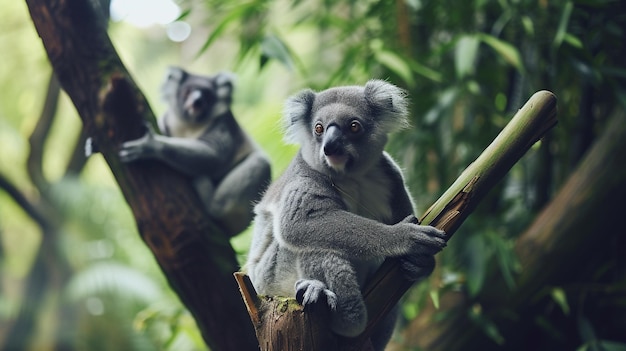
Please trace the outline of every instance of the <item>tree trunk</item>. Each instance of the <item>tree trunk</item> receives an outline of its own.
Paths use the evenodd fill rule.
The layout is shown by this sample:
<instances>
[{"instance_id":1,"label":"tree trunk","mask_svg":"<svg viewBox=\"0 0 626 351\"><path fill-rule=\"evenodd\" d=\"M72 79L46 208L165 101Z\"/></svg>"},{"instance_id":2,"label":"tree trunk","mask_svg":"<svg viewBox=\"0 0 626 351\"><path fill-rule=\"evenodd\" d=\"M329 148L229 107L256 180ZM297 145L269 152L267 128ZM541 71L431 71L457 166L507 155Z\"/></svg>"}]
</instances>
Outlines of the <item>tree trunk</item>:
<instances>
[{"instance_id":1,"label":"tree trunk","mask_svg":"<svg viewBox=\"0 0 626 351\"><path fill-rule=\"evenodd\" d=\"M62 1L26 0L30 13L58 79L78 110L87 133L94 139L113 173L135 217L140 235L152 251L169 282L194 317L208 346L214 350L253 350L258 349L253 329L232 278L232 273L238 269L236 257L227 237L209 220L189 180L164 164L154 161L137 162L130 164L121 163L116 153L122 142L139 137L145 132L144 121L155 124L155 119L146 101L120 60L106 32L106 22L89 0L66 0Z\"/></svg>"},{"instance_id":2,"label":"tree trunk","mask_svg":"<svg viewBox=\"0 0 626 351\"><path fill-rule=\"evenodd\" d=\"M537 299L546 294L546 288L561 284L580 282L583 273L594 269L596 258L606 261L608 256L620 258L622 267L624 263L623 255L626 227L620 202L626 194L626 117L622 114L615 117L607 124L606 129L556 196L517 241L515 248L523 270L517 281L517 288L512 291L504 285L502 277L493 272L483 285L487 288L475 302L461 292L448 292L441 297L440 309L436 310L431 306L421 313L401 335L405 342L398 350L418 347L425 350L466 350L470 344L473 349L489 350L499 348L469 317L468 310L472 307L480 307L480 315L497 326L503 336L501 348L520 350L537 348L531 344L538 338L524 338L525 333L537 333L520 330L526 324L519 321L525 312L537 303ZM605 321L618 319L620 321L606 324L623 327L625 321L624 310L613 309L600 318ZM574 349L583 342L570 335ZM445 319L435 318L439 314L446 314ZM621 279L626 275L622 270Z\"/></svg>"}]
</instances>

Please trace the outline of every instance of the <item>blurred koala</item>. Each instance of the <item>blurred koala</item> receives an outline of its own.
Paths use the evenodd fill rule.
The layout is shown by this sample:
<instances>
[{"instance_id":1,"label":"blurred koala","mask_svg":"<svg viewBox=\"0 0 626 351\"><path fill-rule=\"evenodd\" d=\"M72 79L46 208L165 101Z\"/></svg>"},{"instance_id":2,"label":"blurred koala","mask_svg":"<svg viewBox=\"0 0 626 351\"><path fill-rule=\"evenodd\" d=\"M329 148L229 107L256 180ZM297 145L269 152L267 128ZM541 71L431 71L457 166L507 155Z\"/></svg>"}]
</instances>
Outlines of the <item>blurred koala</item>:
<instances>
[{"instance_id":1,"label":"blurred koala","mask_svg":"<svg viewBox=\"0 0 626 351\"><path fill-rule=\"evenodd\" d=\"M271 178L271 172L269 160L263 152L239 126L230 110L233 88L233 75L223 72L212 76L203 76L191 74L180 68L170 67L162 87L163 96L169 108L158 122L163 135L155 133L150 126L143 137L123 143L119 152L122 162L131 162L142 159L156 159L193 178L194 185L209 215L232 237L247 228L253 217L253 207L260 199Z\"/></svg>"}]
</instances>

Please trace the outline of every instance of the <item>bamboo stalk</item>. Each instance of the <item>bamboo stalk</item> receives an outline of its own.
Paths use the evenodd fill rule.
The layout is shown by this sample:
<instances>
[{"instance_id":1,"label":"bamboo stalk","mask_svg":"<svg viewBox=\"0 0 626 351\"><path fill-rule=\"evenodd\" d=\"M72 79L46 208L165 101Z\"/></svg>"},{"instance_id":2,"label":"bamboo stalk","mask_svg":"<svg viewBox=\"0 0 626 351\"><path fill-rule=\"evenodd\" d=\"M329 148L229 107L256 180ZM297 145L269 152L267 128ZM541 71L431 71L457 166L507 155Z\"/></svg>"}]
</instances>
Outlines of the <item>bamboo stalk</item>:
<instances>
[{"instance_id":1,"label":"bamboo stalk","mask_svg":"<svg viewBox=\"0 0 626 351\"><path fill-rule=\"evenodd\" d=\"M532 96L494 140L473 163L469 165L466 169L448 189L426 212L421 218L420 223L434 226L446 231L448 241L466 218L472 212L488 191L496 185L519 159L549 130L557 124L556 96L548 91L539 91ZM413 283L405 279L401 271L397 260L387 259L364 290L363 295L368 309L369 321L364 333L355 338L346 340L343 345L345 350L357 350L368 339L373 328L396 304Z\"/></svg>"}]
</instances>

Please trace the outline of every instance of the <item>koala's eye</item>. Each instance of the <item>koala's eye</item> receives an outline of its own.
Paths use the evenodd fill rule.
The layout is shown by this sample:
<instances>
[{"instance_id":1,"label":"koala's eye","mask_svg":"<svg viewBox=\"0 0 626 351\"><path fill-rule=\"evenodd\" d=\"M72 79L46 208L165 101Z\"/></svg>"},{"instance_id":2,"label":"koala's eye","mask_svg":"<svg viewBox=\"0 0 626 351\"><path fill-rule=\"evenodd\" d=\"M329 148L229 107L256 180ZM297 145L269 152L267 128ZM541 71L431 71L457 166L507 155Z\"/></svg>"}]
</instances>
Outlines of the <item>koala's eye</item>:
<instances>
[{"instance_id":1,"label":"koala's eye","mask_svg":"<svg viewBox=\"0 0 626 351\"><path fill-rule=\"evenodd\" d=\"M324 132L324 128L322 124L321 123L317 123L314 128L315 134L319 136L320 135Z\"/></svg>"},{"instance_id":2,"label":"koala's eye","mask_svg":"<svg viewBox=\"0 0 626 351\"><path fill-rule=\"evenodd\" d=\"M350 131L353 133L357 133L361 131L362 129L362 125L357 121L355 120L350 123Z\"/></svg>"}]
</instances>

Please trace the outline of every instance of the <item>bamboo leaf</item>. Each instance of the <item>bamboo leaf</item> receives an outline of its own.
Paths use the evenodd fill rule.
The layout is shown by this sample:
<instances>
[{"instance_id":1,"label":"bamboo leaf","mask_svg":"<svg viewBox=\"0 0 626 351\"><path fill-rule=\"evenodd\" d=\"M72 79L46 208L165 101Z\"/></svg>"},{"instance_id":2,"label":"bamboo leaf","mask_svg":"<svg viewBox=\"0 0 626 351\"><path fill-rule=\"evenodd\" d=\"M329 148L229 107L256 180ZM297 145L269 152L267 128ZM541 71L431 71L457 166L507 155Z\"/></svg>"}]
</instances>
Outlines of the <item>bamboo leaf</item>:
<instances>
[{"instance_id":1,"label":"bamboo leaf","mask_svg":"<svg viewBox=\"0 0 626 351\"><path fill-rule=\"evenodd\" d=\"M292 70L294 66L294 62L291 54L285 43L279 38L275 35L268 35L263 38L261 45L261 69L269 59L276 59L284 65L290 70Z\"/></svg>"},{"instance_id":2,"label":"bamboo leaf","mask_svg":"<svg viewBox=\"0 0 626 351\"><path fill-rule=\"evenodd\" d=\"M482 42L488 45L493 49L507 62L513 66L518 70L523 71L523 66L520 53L514 46L507 42L490 35L482 33L478 36Z\"/></svg>"},{"instance_id":3,"label":"bamboo leaf","mask_svg":"<svg viewBox=\"0 0 626 351\"><path fill-rule=\"evenodd\" d=\"M561 309L565 315L568 315L570 311L569 303L568 303L566 294L562 288L554 288L551 292L552 299L561 307Z\"/></svg>"},{"instance_id":4,"label":"bamboo leaf","mask_svg":"<svg viewBox=\"0 0 626 351\"><path fill-rule=\"evenodd\" d=\"M478 37L474 35L463 35L457 42L455 48L455 65L457 78L461 78L474 73L477 54L480 41Z\"/></svg>"},{"instance_id":5,"label":"bamboo leaf","mask_svg":"<svg viewBox=\"0 0 626 351\"><path fill-rule=\"evenodd\" d=\"M567 33L567 29L569 21L573 8L573 3L569 0L565 5L563 9L559 23L558 29L553 42L553 48L558 49L556 48L560 47Z\"/></svg>"},{"instance_id":6,"label":"bamboo leaf","mask_svg":"<svg viewBox=\"0 0 626 351\"><path fill-rule=\"evenodd\" d=\"M407 60L407 62L413 72L426 78L438 83L442 81L442 75L441 73L430 68L414 60Z\"/></svg>"},{"instance_id":7,"label":"bamboo leaf","mask_svg":"<svg viewBox=\"0 0 626 351\"><path fill-rule=\"evenodd\" d=\"M416 82L412 74L412 70L406 61L401 57L395 53L387 50L382 49L375 52L375 57L378 62L400 77L409 87L414 87Z\"/></svg>"},{"instance_id":8,"label":"bamboo leaf","mask_svg":"<svg viewBox=\"0 0 626 351\"><path fill-rule=\"evenodd\" d=\"M468 252L467 279L467 285L470 296L476 296L481 290L486 277L487 263L489 256L487 252L487 247L483 239L480 235L474 235L467 240L466 252Z\"/></svg>"}]
</instances>

